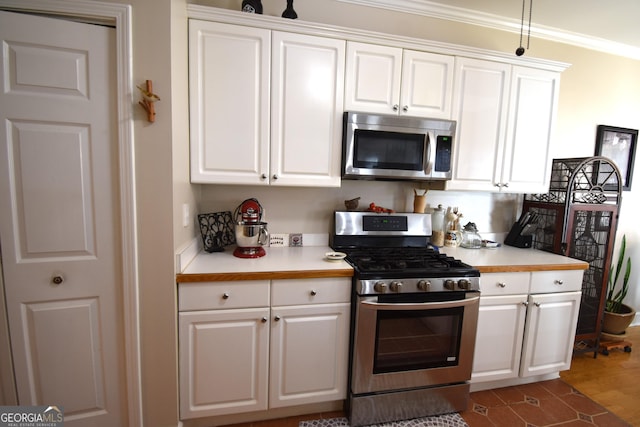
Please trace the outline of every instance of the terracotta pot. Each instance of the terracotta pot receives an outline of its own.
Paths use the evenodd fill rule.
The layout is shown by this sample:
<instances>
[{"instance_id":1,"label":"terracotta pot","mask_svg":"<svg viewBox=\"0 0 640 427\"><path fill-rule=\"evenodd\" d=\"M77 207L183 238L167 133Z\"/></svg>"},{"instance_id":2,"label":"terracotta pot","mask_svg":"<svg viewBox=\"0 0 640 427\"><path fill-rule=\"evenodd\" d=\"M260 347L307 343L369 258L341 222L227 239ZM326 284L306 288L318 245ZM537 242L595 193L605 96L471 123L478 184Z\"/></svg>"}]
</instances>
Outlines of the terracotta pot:
<instances>
[{"instance_id":1,"label":"terracotta pot","mask_svg":"<svg viewBox=\"0 0 640 427\"><path fill-rule=\"evenodd\" d=\"M622 304L622 313L614 313L606 311L605 310L604 315L602 331L611 334L623 334L628 326L631 324L635 316L635 310L627 305Z\"/></svg>"}]
</instances>

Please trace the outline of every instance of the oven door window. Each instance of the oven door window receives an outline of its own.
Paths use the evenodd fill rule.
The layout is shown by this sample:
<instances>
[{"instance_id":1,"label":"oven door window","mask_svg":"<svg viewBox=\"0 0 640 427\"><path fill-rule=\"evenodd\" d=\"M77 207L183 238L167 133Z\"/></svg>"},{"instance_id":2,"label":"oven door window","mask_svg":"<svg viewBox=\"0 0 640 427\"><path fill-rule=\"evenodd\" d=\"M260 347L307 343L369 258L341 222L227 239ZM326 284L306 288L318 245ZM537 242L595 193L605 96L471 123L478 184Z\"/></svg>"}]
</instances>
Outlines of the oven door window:
<instances>
[{"instance_id":1,"label":"oven door window","mask_svg":"<svg viewBox=\"0 0 640 427\"><path fill-rule=\"evenodd\" d=\"M393 132L385 131L356 129L354 137L354 151L353 162L355 168L405 170L410 171L424 171L424 156L426 140L426 134Z\"/></svg>"},{"instance_id":2,"label":"oven door window","mask_svg":"<svg viewBox=\"0 0 640 427\"><path fill-rule=\"evenodd\" d=\"M378 311L377 318L374 363L373 370L375 374L454 366L458 364L463 315L463 307L443 309L407 311Z\"/></svg>"}]
</instances>

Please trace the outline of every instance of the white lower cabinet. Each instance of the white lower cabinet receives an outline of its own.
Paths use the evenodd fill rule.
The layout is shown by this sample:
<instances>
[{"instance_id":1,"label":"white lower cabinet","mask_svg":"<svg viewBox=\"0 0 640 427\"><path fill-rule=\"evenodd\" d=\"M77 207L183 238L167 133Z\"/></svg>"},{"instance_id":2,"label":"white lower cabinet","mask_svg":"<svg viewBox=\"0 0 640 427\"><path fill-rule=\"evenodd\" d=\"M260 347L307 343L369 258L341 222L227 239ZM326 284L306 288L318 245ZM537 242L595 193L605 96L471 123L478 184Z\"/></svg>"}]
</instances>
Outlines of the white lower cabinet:
<instances>
[{"instance_id":1,"label":"white lower cabinet","mask_svg":"<svg viewBox=\"0 0 640 427\"><path fill-rule=\"evenodd\" d=\"M340 400L346 397L349 328L350 278L290 279L289 280L214 282L180 284L179 290L180 418L185 419L241 413L312 403Z\"/></svg>"},{"instance_id":2,"label":"white lower cabinet","mask_svg":"<svg viewBox=\"0 0 640 427\"><path fill-rule=\"evenodd\" d=\"M514 379L554 373L570 368L581 293L582 270L550 271L527 273L499 273L483 274L477 335L472 376L472 383Z\"/></svg>"},{"instance_id":3,"label":"white lower cabinet","mask_svg":"<svg viewBox=\"0 0 640 427\"><path fill-rule=\"evenodd\" d=\"M505 296L493 296L489 297L481 296L478 320L478 331L475 349L472 376L473 382L492 380L498 380L518 377L519 373L521 353L525 323L527 295L509 295Z\"/></svg>"}]
</instances>

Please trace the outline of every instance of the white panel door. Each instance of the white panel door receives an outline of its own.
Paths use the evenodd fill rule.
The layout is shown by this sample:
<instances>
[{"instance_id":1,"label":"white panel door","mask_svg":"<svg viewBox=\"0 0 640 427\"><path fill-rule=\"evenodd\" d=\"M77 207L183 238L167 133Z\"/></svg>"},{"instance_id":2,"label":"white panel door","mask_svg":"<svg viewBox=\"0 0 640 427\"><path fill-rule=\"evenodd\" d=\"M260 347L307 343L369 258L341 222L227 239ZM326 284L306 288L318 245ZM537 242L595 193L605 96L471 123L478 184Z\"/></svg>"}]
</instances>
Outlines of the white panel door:
<instances>
[{"instance_id":1,"label":"white panel door","mask_svg":"<svg viewBox=\"0 0 640 427\"><path fill-rule=\"evenodd\" d=\"M218 415L240 413L267 409L269 329L268 325L269 307L258 308L223 310L210 310L179 313L180 389L180 418L185 419Z\"/></svg>"},{"instance_id":2,"label":"white panel door","mask_svg":"<svg viewBox=\"0 0 640 427\"><path fill-rule=\"evenodd\" d=\"M6 300L18 397L20 405L56 405L64 407L66 426L111 426L127 424L123 332L121 247L118 190L118 152L114 96L115 90L115 31L110 28L5 12L0 12L0 35L4 50L1 67L0 118L0 231Z\"/></svg>"},{"instance_id":3,"label":"white panel door","mask_svg":"<svg viewBox=\"0 0 640 427\"><path fill-rule=\"evenodd\" d=\"M347 42L344 111L359 111L386 114L398 114L399 104L402 64L402 49L385 46L353 42Z\"/></svg>"},{"instance_id":4,"label":"white panel door","mask_svg":"<svg viewBox=\"0 0 640 427\"><path fill-rule=\"evenodd\" d=\"M501 63L464 58L456 58L456 72L454 88L454 103L453 119L457 121L456 140L453 156L453 173L452 180L446 183L447 189L460 190L498 191L500 183L507 119L507 106L509 91L510 65Z\"/></svg>"},{"instance_id":5,"label":"white panel door","mask_svg":"<svg viewBox=\"0 0 640 427\"><path fill-rule=\"evenodd\" d=\"M528 295L523 294L519 295L512 295L481 297L478 319L477 333L471 380L474 383L485 381L512 378L518 377L519 373Z\"/></svg>"},{"instance_id":6,"label":"white panel door","mask_svg":"<svg viewBox=\"0 0 640 427\"><path fill-rule=\"evenodd\" d=\"M412 116L416 116L447 119L451 119L451 108L453 87L454 65L454 56L442 55L416 51L404 50L403 55L401 100L400 113Z\"/></svg>"},{"instance_id":7,"label":"white panel door","mask_svg":"<svg viewBox=\"0 0 640 427\"><path fill-rule=\"evenodd\" d=\"M342 116L345 42L341 40L279 32L274 32L272 39L272 98L271 167L270 184L276 185L339 187L341 183Z\"/></svg>"},{"instance_id":8,"label":"white panel door","mask_svg":"<svg viewBox=\"0 0 640 427\"><path fill-rule=\"evenodd\" d=\"M520 375L524 377L556 372L569 369L571 362L581 296L581 291L530 295L529 300L529 306L527 316Z\"/></svg>"},{"instance_id":9,"label":"white panel door","mask_svg":"<svg viewBox=\"0 0 640 427\"><path fill-rule=\"evenodd\" d=\"M200 183L268 184L269 164L270 30L195 20L189 20L189 71L191 182Z\"/></svg>"},{"instance_id":10,"label":"white panel door","mask_svg":"<svg viewBox=\"0 0 640 427\"><path fill-rule=\"evenodd\" d=\"M339 304L327 304L280 307L272 307L272 328L271 343L269 407L272 408L335 400L346 399L350 303Z\"/></svg>"},{"instance_id":11,"label":"white panel door","mask_svg":"<svg viewBox=\"0 0 640 427\"><path fill-rule=\"evenodd\" d=\"M508 136L505 148L504 163L501 182L509 184L509 191L521 193L542 193L548 192L552 160L550 152L551 148L553 128L557 108L560 74L556 72L514 66L512 71Z\"/></svg>"}]
</instances>

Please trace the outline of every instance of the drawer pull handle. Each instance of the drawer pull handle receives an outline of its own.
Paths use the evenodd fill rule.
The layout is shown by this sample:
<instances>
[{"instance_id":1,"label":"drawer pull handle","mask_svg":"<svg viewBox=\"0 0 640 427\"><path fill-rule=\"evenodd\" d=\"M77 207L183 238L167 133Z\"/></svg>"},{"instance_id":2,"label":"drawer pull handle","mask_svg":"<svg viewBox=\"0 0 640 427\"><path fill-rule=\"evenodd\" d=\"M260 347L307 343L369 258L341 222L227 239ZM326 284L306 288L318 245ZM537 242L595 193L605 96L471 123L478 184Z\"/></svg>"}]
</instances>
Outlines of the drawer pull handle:
<instances>
[{"instance_id":1,"label":"drawer pull handle","mask_svg":"<svg viewBox=\"0 0 640 427\"><path fill-rule=\"evenodd\" d=\"M500 282L496 285L499 286L500 288L504 288L506 287L506 283L502 282Z\"/></svg>"},{"instance_id":2,"label":"drawer pull handle","mask_svg":"<svg viewBox=\"0 0 640 427\"><path fill-rule=\"evenodd\" d=\"M230 294L225 292L222 296L222 298L226 300L227 299L230 297Z\"/></svg>"},{"instance_id":3,"label":"drawer pull handle","mask_svg":"<svg viewBox=\"0 0 640 427\"><path fill-rule=\"evenodd\" d=\"M311 290L310 293L311 296L315 296L317 295L317 291L315 290Z\"/></svg>"},{"instance_id":4,"label":"drawer pull handle","mask_svg":"<svg viewBox=\"0 0 640 427\"><path fill-rule=\"evenodd\" d=\"M280 321L281 319L281 317L277 315L274 317L275 322L276 321Z\"/></svg>"},{"instance_id":5,"label":"drawer pull handle","mask_svg":"<svg viewBox=\"0 0 640 427\"><path fill-rule=\"evenodd\" d=\"M563 285L563 280L557 279L553 282L558 285Z\"/></svg>"},{"instance_id":6,"label":"drawer pull handle","mask_svg":"<svg viewBox=\"0 0 640 427\"><path fill-rule=\"evenodd\" d=\"M267 317L262 317L261 321L262 323L266 323L268 321Z\"/></svg>"}]
</instances>

